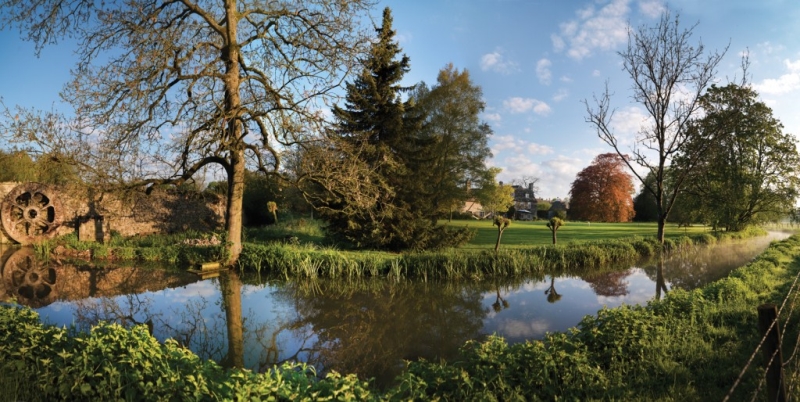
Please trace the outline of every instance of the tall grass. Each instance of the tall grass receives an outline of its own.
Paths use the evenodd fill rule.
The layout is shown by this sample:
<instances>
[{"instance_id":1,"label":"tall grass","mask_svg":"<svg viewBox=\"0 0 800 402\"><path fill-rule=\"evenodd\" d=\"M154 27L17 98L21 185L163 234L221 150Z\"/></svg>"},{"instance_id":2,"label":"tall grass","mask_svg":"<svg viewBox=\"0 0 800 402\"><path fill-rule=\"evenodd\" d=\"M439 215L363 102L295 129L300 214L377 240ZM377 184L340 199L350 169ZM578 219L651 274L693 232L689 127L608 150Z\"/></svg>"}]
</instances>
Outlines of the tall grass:
<instances>
[{"instance_id":1,"label":"tall grass","mask_svg":"<svg viewBox=\"0 0 800 402\"><path fill-rule=\"evenodd\" d=\"M299 245L274 242L263 244L245 242L238 264L239 269L243 272L257 272L280 278L317 278L390 277L396 279L401 277L422 280L479 280L495 277L515 277L564 270L575 272L591 270L611 264L635 263L642 258L655 255L662 247L652 238L630 237L632 238L553 245L542 245L502 250L498 253L488 250L473 250L451 249L439 251L406 253L400 254L372 252L356 252L317 246L309 243ZM743 236L723 234L717 237L707 233L691 236L682 236L666 240L664 248L668 252L679 251L683 249L741 238ZM766 232L750 231L746 235L753 236Z\"/></svg>"}]
</instances>

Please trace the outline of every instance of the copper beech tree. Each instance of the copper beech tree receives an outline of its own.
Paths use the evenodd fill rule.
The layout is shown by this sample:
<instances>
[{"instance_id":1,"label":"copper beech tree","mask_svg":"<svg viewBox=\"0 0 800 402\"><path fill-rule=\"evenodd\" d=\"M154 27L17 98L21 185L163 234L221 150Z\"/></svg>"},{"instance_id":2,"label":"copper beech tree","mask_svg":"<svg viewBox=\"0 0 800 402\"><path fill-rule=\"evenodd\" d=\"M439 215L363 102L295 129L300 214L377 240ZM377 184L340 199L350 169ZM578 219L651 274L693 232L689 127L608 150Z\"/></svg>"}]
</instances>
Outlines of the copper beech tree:
<instances>
[{"instance_id":1,"label":"copper beech tree","mask_svg":"<svg viewBox=\"0 0 800 402\"><path fill-rule=\"evenodd\" d=\"M604 222L630 222L634 215L632 195L634 190L631 176L626 173L626 166L623 158L615 153L605 153L597 156L589 166L580 171L571 186L570 195L570 215L573 220L580 220Z\"/></svg>"}]
</instances>

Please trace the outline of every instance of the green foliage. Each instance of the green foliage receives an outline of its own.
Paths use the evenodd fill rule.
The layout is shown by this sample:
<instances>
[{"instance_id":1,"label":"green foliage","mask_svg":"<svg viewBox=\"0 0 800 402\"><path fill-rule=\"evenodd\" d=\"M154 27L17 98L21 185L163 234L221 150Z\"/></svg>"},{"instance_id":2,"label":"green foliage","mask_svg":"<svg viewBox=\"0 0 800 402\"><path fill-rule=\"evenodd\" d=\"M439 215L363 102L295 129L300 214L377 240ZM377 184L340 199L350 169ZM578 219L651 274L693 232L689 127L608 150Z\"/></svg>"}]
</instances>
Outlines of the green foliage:
<instances>
[{"instance_id":1,"label":"green foliage","mask_svg":"<svg viewBox=\"0 0 800 402\"><path fill-rule=\"evenodd\" d=\"M66 159L57 154L39 154L34 160L29 153L22 151L13 151L7 152L0 149L0 182L10 181L23 182L36 182L50 184L73 184L79 182L79 178L74 167L66 163Z\"/></svg>"},{"instance_id":2,"label":"green foliage","mask_svg":"<svg viewBox=\"0 0 800 402\"><path fill-rule=\"evenodd\" d=\"M692 140L677 160L677 166L695 165L695 155L700 153L704 155L694 172L686 181L688 201L703 213L704 217L716 227L732 231L741 230L748 225L764 223L785 215L795 203L798 195L800 155L796 148L796 139L792 134L783 133L783 126L772 114L772 110L758 99L758 94L751 87L729 84L722 87L712 85L700 100L702 106L706 113L689 127L699 135L691 135Z\"/></svg>"},{"instance_id":3,"label":"green foliage","mask_svg":"<svg viewBox=\"0 0 800 402\"><path fill-rule=\"evenodd\" d=\"M321 379L317 377L313 368L302 364L287 363L260 375L246 370L225 370L211 360L202 360L173 340L161 344L149 334L145 325L128 330L118 325L102 323L87 333L70 334L68 330L40 324L36 313L29 309L0 306L0 326L8 329L0 334L0 372L13 372L16 379L35 395L45 400L263 400L357 400L370 399L373 395L368 383L358 380L354 374L344 376L334 372Z\"/></svg>"},{"instance_id":4,"label":"green foliage","mask_svg":"<svg viewBox=\"0 0 800 402\"><path fill-rule=\"evenodd\" d=\"M491 154L488 145L488 136L492 134L491 126L480 120L479 115L485 108L481 88L473 83L467 70L460 71L450 63L439 72L436 85L429 89L424 83L417 84L410 97L414 105L414 113L421 117L422 125L418 135L419 146L417 150L414 164L415 180L419 193L424 196L424 202L417 203L417 208L425 209L424 216L439 217L462 207L469 197L469 188L482 187L489 174L485 161Z\"/></svg>"}]
</instances>

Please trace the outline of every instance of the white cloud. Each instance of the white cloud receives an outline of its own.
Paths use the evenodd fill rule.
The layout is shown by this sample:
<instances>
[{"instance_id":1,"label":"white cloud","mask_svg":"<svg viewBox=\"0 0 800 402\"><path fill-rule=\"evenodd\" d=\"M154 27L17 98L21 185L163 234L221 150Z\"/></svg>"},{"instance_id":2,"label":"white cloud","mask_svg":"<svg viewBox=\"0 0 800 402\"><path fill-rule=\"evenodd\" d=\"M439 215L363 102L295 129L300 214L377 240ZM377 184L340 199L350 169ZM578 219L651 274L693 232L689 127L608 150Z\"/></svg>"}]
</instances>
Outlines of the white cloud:
<instances>
[{"instance_id":1,"label":"white cloud","mask_svg":"<svg viewBox=\"0 0 800 402\"><path fill-rule=\"evenodd\" d=\"M642 127L648 124L649 116L638 107L626 107L628 108L618 109L614 114L611 127L619 141L620 145L628 146L632 146L636 140L637 134L641 131Z\"/></svg>"},{"instance_id":2,"label":"white cloud","mask_svg":"<svg viewBox=\"0 0 800 402\"><path fill-rule=\"evenodd\" d=\"M508 60L506 60L502 53L502 50L499 49L491 53L486 54L481 57L480 66L483 71L487 71L489 70L505 74L509 74L519 70L518 63Z\"/></svg>"},{"instance_id":3,"label":"white cloud","mask_svg":"<svg viewBox=\"0 0 800 402\"><path fill-rule=\"evenodd\" d=\"M576 11L577 19L566 22L559 25L560 33L551 35L551 40L556 52L560 52L566 49L567 55L573 59L580 60L591 55L595 49L610 50L627 41L627 33L628 25L627 20L630 10L628 4L630 0L613 0L598 10L591 6ZM651 10L652 6L640 6L642 11Z\"/></svg>"},{"instance_id":4,"label":"white cloud","mask_svg":"<svg viewBox=\"0 0 800 402\"><path fill-rule=\"evenodd\" d=\"M527 148L528 153L532 155L545 155L554 153L553 148L548 146L534 143L530 143Z\"/></svg>"},{"instance_id":5,"label":"white cloud","mask_svg":"<svg viewBox=\"0 0 800 402\"><path fill-rule=\"evenodd\" d=\"M502 118L501 117L499 113L487 113L483 115L483 118L488 121L495 122L500 122Z\"/></svg>"},{"instance_id":6,"label":"white cloud","mask_svg":"<svg viewBox=\"0 0 800 402\"><path fill-rule=\"evenodd\" d=\"M518 140L513 136L509 135L505 135L503 136L493 136L493 143L492 150L493 154L497 154L501 151L508 149L517 149L521 147L517 143Z\"/></svg>"},{"instance_id":7,"label":"white cloud","mask_svg":"<svg viewBox=\"0 0 800 402\"><path fill-rule=\"evenodd\" d=\"M559 102L565 99L569 96L569 92L566 88L561 88L554 94L552 99L556 102Z\"/></svg>"},{"instance_id":8,"label":"white cloud","mask_svg":"<svg viewBox=\"0 0 800 402\"><path fill-rule=\"evenodd\" d=\"M596 69L592 71L592 76L595 77L599 77L601 74L602 73L598 70Z\"/></svg>"},{"instance_id":9,"label":"white cloud","mask_svg":"<svg viewBox=\"0 0 800 402\"><path fill-rule=\"evenodd\" d=\"M550 147L518 140L507 142L503 144L517 151L511 155L502 157L496 157L491 161L492 165L503 169L497 179L506 182L511 182L524 176L533 176L539 178L539 196L546 198L566 197L578 171L589 163L581 159L572 158L561 155L539 162L534 161L533 158L543 154L542 151L552 154ZM494 144L493 151L497 156L498 144ZM538 155L531 151L539 152Z\"/></svg>"},{"instance_id":10,"label":"white cloud","mask_svg":"<svg viewBox=\"0 0 800 402\"><path fill-rule=\"evenodd\" d=\"M764 54L768 55L782 51L786 48L782 45L774 45L767 41L768 42L763 42L756 45L756 48Z\"/></svg>"},{"instance_id":11,"label":"white cloud","mask_svg":"<svg viewBox=\"0 0 800 402\"><path fill-rule=\"evenodd\" d=\"M536 73L540 83L548 86L551 82L552 74L550 70L550 66L552 65L551 61L547 59L542 59L537 62L536 69Z\"/></svg>"},{"instance_id":12,"label":"white cloud","mask_svg":"<svg viewBox=\"0 0 800 402\"><path fill-rule=\"evenodd\" d=\"M530 111L543 116L547 115L552 111L549 105L539 100L531 98L512 97L504 101L503 102L504 107L512 113L525 113Z\"/></svg>"},{"instance_id":13,"label":"white cloud","mask_svg":"<svg viewBox=\"0 0 800 402\"><path fill-rule=\"evenodd\" d=\"M574 81L569 77L567 76L562 76L561 78L560 76L560 81L567 83L570 83Z\"/></svg>"},{"instance_id":14,"label":"white cloud","mask_svg":"<svg viewBox=\"0 0 800 402\"><path fill-rule=\"evenodd\" d=\"M410 42L413 38L413 35L410 33L399 33L394 36L399 44L406 44Z\"/></svg>"},{"instance_id":15,"label":"white cloud","mask_svg":"<svg viewBox=\"0 0 800 402\"><path fill-rule=\"evenodd\" d=\"M645 0L639 2L639 9L641 13L651 18L655 18L660 16L666 9L662 1L658 0Z\"/></svg>"},{"instance_id":16,"label":"white cloud","mask_svg":"<svg viewBox=\"0 0 800 402\"><path fill-rule=\"evenodd\" d=\"M787 59L784 63L788 72L777 78L764 79L762 82L754 85L754 87L760 94L779 95L794 91L800 88L800 59L794 62Z\"/></svg>"}]
</instances>

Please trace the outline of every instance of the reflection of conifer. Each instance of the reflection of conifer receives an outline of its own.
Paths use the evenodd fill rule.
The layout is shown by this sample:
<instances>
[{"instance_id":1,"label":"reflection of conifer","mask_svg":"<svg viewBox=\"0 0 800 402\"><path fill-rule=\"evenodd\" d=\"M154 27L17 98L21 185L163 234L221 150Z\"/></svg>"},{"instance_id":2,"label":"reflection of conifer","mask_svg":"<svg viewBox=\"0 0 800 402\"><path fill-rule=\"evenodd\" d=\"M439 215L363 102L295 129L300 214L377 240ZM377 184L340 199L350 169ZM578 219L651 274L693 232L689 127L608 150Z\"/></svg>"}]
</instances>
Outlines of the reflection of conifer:
<instances>
[{"instance_id":1,"label":"reflection of conifer","mask_svg":"<svg viewBox=\"0 0 800 402\"><path fill-rule=\"evenodd\" d=\"M550 303L554 303L560 300L562 296L556 292L556 290L554 287L554 277L551 276L551 283L549 288L544 292L547 296L547 301Z\"/></svg>"}]
</instances>

